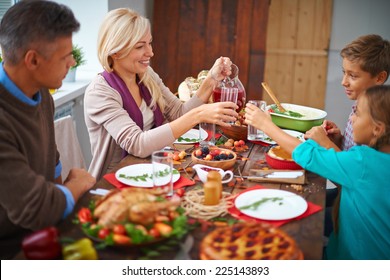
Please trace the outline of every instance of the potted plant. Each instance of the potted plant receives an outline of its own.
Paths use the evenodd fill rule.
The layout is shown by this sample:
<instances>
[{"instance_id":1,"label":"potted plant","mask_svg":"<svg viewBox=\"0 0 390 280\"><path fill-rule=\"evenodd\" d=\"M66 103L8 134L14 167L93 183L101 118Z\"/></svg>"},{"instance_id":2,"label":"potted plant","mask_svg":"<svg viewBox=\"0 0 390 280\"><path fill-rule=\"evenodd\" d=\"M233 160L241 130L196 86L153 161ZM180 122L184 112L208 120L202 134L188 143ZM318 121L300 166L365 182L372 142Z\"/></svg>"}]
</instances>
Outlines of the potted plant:
<instances>
[{"instance_id":1,"label":"potted plant","mask_svg":"<svg viewBox=\"0 0 390 280\"><path fill-rule=\"evenodd\" d=\"M76 71L77 67L78 67L86 63L86 61L84 58L84 53L82 49L82 47L80 47L77 45L73 45L72 54L75 61L75 65L70 68L68 73L64 80L66 82L74 82L75 80Z\"/></svg>"}]
</instances>

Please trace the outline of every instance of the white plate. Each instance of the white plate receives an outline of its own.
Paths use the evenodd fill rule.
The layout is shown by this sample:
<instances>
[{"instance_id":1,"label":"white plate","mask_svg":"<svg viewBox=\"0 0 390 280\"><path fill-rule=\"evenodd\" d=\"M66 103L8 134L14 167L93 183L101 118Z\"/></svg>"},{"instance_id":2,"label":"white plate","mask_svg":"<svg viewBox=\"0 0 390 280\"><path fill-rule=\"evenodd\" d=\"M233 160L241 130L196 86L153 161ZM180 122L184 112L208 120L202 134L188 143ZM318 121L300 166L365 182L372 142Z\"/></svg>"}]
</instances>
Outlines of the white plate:
<instances>
[{"instance_id":1,"label":"white plate","mask_svg":"<svg viewBox=\"0 0 390 280\"><path fill-rule=\"evenodd\" d=\"M235 200L235 205L237 209L246 215L252 217L265 220L283 220L297 217L304 213L307 209L308 205L305 199L300 196L288 191L268 189L256 189L256 190L245 192L239 195ZM264 202L257 207L257 209L240 209L241 207L253 204L254 203L263 199L264 198L277 198L282 200L274 200L276 201L269 200Z\"/></svg>"},{"instance_id":2,"label":"white plate","mask_svg":"<svg viewBox=\"0 0 390 280\"><path fill-rule=\"evenodd\" d=\"M147 163L143 164L136 164L127 166L120 169L115 173L115 176L118 181L124 184L131 186L148 188L152 188L153 186L153 180L154 179L150 178L153 172L153 165L150 163ZM118 175L123 174L126 176L141 176L145 174L147 174L145 181L141 180L129 179L123 178ZM172 175L172 179L173 183L177 181L180 177L180 176L179 172L175 169L173 169L177 171Z\"/></svg>"},{"instance_id":3,"label":"white plate","mask_svg":"<svg viewBox=\"0 0 390 280\"><path fill-rule=\"evenodd\" d=\"M197 129L191 129L184 134L173 143L178 144L194 144L199 142L199 130ZM207 138L208 134L205 130L202 129L201 132L201 136L202 140L205 140ZM183 140L180 138L188 138L189 140ZM189 141L190 139L192 141Z\"/></svg>"},{"instance_id":4,"label":"white plate","mask_svg":"<svg viewBox=\"0 0 390 280\"><path fill-rule=\"evenodd\" d=\"M298 131L292 130L283 129L283 131L284 131L288 134L299 139L299 140L303 142L305 141L304 136L304 134ZM257 140L271 145L275 145L277 143L271 139L268 135L264 134L264 138L263 139L259 139Z\"/></svg>"}]
</instances>

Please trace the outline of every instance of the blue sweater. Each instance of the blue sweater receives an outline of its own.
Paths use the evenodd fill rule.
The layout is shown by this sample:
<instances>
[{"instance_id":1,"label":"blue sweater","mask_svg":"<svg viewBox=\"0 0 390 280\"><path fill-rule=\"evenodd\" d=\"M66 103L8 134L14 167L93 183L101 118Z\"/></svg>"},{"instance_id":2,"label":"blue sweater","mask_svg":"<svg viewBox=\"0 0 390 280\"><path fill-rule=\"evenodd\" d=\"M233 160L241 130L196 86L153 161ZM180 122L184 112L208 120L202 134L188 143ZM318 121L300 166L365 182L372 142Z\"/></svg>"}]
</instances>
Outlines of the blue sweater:
<instances>
[{"instance_id":1,"label":"blue sweater","mask_svg":"<svg viewBox=\"0 0 390 280\"><path fill-rule=\"evenodd\" d=\"M390 186L389 182L390 160L390 154L383 153L367 146L354 146L349 151L337 152L333 149L328 150L320 146L314 140L309 140L297 146L293 153L293 159L304 168L342 185L339 218L339 234L331 234L326 252L329 259L390 259Z\"/></svg>"}]
</instances>

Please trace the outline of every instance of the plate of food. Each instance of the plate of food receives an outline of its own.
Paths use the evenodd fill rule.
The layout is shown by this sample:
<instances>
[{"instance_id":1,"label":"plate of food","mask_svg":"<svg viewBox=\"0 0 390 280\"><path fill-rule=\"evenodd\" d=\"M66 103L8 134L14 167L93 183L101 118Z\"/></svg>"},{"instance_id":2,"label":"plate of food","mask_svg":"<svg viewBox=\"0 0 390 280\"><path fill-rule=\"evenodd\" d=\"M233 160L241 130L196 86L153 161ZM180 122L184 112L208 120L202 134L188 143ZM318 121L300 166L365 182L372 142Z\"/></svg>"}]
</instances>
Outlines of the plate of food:
<instances>
[{"instance_id":1,"label":"plate of food","mask_svg":"<svg viewBox=\"0 0 390 280\"><path fill-rule=\"evenodd\" d=\"M158 189L147 189L128 188L121 190L114 190L98 200L91 200L88 207L81 208L78 212L76 222L81 225L82 230L87 237L95 241L111 246L135 246L152 244L173 237L181 238L188 232L189 228L187 218L184 214L184 210L180 206L180 199L174 197L170 199L165 198L164 194Z\"/></svg>"},{"instance_id":2,"label":"plate of food","mask_svg":"<svg viewBox=\"0 0 390 280\"><path fill-rule=\"evenodd\" d=\"M244 214L251 217L266 220L274 220L274 221L294 218L303 214L307 209L308 205L305 199L294 193L287 191L271 189L257 189L250 191L244 192L235 198L235 207Z\"/></svg>"},{"instance_id":3,"label":"plate of food","mask_svg":"<svg viewBox=\"0 0 390 280\"><path fill-rule=\"evenodd\" d=\"M124 167L118 170L115 174L115 178L120 182L126 185L130 186L146 188L153 188L153 165L150 163L145 163L143 164L135 164ZM177 169L173 169L172 180L173 184L180 179L180 174Z\"/></svg>"},{"instance_id":4,"label":"plate of food","mask_svg":"<svg viewBox=\"0 0 390 280\"><path fill-rule=\"evenodd\" d=\"M208 136L208 133L204 130L202 128L200 133L198 129L191 129L185 133L177 139L175 140L174 144L194 144L198 143L200 139L199 138L201 132L201 140L205 140Z\"/></svg>"},{"instance_id":5,"label":"plate of food","mask_svg":"<svg viewBox=\"0 0 390 280\"><path fill-rule=\"evenodd\" d=\"M283 129L283 131L292 136L295 137L301 141L305 141L304 134L304 133L297 131L293 130ZM274 145L278 143L268 136L269 135L264 134L263 138L259 139L256 140L259 141L263 142L267 144Z\"/></svg>"}]
</instances>

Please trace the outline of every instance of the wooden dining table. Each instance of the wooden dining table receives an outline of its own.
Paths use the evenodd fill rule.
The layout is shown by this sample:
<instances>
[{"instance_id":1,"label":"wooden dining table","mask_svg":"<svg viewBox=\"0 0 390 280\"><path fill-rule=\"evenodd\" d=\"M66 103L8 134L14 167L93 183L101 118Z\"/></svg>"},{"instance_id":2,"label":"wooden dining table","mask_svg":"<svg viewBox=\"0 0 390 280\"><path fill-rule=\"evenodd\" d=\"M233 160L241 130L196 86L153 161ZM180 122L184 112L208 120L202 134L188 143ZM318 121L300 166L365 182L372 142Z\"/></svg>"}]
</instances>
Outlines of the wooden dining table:
<instances>
[{"instance_id":1,"label":"wooden dining table","mask_svg":"<svg viewBox=\"0 0 390 280\"><path fill-rule=\"evenodd\" d=\"M318 175L306 171L305 176L305 182L299 190L295 189L289 184L283 183L261 182L250 181L247 179L241 179L239 175L245 176L249 174L251 169L265 169L269 168L265 160L265 154L270 147L256 144L248 142L245 150L238 152L238 158L232 170L236 176L232 182L223 185L224 191L236 194L255 186L260 185L266 188L273 189L285 190L296 193L308 201L321 207L321 210L302 219L294 219L279 227L296 240L297 244L304 254L304 259L321 259L323 250L324 210L325 204L326 180ZM169 239L155 244L144 246L132 246L124 247L108 246L103 249L98 250L99 259L141 259L145 257L145 251L159 250L159 248L165 248L154 255L156 259L178 259L182 258L179 252L183 246L177 245L167 246L163 246L165 241L169 245ZM77 239L85 237L80 225L74 223L74 219L76 214L80 208L87 207L92 199L97 199L97 196L87 192L81 198L76 205L74 213L59 225L58 228L62 237ZM193 240L192 248L187 248L189 252L187 254L190 259L199 259L199 247L202 240L206 234L215 228L212 222L206 227L197 227L188 233ZM185 187L186 191L198 186L202 186L202 182L198 179L195 171L190 168L193 164L190 154L180 164L173 166L177 169L182 170L186 167L186 172L181 172L181 176L185 176L195 180L196 184L192 186ZM143 159L128 155L110 172L115 172L121 168L129 165L143 163L150 163L150 158ZM100 188L110 190L116 188L103 178L98 181L93 189ZM192 146L186 145L174 146L175 149L187 149ZM227 214L227 218L234 219L234 218ZM183 238L183 244L186 238Z\"/></svg>"}]
</instances>

